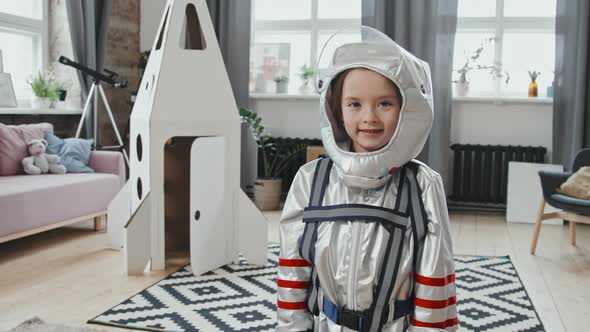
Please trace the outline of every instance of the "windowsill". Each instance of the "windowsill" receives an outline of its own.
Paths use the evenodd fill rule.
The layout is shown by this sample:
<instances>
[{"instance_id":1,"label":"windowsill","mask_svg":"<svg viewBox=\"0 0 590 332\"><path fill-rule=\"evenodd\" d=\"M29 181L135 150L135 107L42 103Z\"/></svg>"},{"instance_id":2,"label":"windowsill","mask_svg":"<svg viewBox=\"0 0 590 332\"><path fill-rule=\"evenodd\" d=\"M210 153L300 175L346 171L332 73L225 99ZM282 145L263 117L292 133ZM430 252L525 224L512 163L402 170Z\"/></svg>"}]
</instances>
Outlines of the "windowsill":
<instances>
[{"instance_id":1,"label":"windowsill","mask_svg":"<svg viewBox=\"0 0 590 332\"><path fill-rule=\"evenodd\" d=\"M320 95L316 94L291 94L287 93L283 94L275 93L250 93L250 99L267 100L319 100Z\"/></svg>"},{"instance_id":2,"label":"windowsill","mask_svg":"<svg viewBox=\"0 0 590 332\"><path fill-rule=\"evenodd\" d=\"M48 108L36 109L28 107L0 107L0 115L77 115L82 114L83 109L68 109Z\"/></svg>"},{"instance_id":3,"label":"windowsill","mask_svg":"<svg viewBox=\"0 0 590 332\"><path fill-rule=\"evenodd\" d=\"M453 96L453 102L468 103L480 103L500 105L502 104L519 103L544 104L553 104L553 98L541 97L505 97L483 96L467 96L461 97L457 96Z\"/></svg>"},{"instance_id":4,"label":"windowsill","mask_svg":"<svg viewBox=\"0 0 590 332\"><path fill-rule=\"evenodd\" d=\"M482 96L467 96L461 97L457 96L453 96L453 102L466 103L477 103L494 104L498 105L502 104L519 103L544 104L553 104L553 98L541 97L504 97ZM320 96L317 94L293 94L263 93L251 93L249 98L259 100L319 100Z\"/></svg>"}]
</instances>

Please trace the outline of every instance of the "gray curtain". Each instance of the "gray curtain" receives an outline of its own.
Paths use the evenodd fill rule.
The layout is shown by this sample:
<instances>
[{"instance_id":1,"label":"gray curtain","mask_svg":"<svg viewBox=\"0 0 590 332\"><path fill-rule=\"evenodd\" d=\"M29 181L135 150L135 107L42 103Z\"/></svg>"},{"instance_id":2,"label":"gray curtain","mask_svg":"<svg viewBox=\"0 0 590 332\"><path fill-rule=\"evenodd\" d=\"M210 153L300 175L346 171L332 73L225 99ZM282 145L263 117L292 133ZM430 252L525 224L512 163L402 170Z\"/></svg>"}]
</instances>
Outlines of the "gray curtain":
<instances>
[{"instance_id":1,"label":"gray curtain","mask_svg":"<svg viewBox=\"0 0 590 332\"><path fill-rule=\"evenodd\" d=\"M250 20L251 0L237 0L223 1L207 0L207 3L218 41L236 100L237 107L249 107L249 70L250 48ZM241 150L241 184L242 188L253 183L256 177L257 147L248 128L243 125L241 139L242 143Z\"/></svg>"},{"instance_id":2,"label":"gray curtain","mask_svg":"<svg viewBox=\"0 0 590 332\"><path fill-rule=\"evenodd\" d=\"M563 164L569 171L572 160L578 150L582 148L590 147L590 80L589 73L590 58L589 49L590 27L589 23L590 17L590 3L586 0L558 0L556 15L556 61L554 91L552 162L558 164Z\"/></svg>"},{"instance_id":3,"label":"gray curtain","mask_svg":"<svg viewBox=\"0 0 590 332\"><path fill-rule=\"evenodd\" d=\"M434 94L434 122L432 130L423 150L417 159L426 163L436 171L440 173L447 189L449 178L450 132L452 100L452 85L451 80L453 59L454 43L457 21L457 0L362 0L362 25L373 27L385 33L397 43L419 58L429 63L432 75Z\"/></svg>"},{"instance_id":4,"label":"gray curtain","mask_svg":"<svg viewBox=\"0 0 590 332\"><path fill-rule=\"evenodd\" d=\"M104 59L104 52L106 47L107 33L111 14L112 0L67 0L66 5L74 58L73 60L85 66L100 72L102 72ZM92 84L92 78L78 70L78 76L80 81L82 94L84 99L88 98L88 93ZM95 109L97 105L96 99L86 116L85 128L87 137L92 137ZM93 137L96 143L96 137Z\"/></svg>"}]
</instances>

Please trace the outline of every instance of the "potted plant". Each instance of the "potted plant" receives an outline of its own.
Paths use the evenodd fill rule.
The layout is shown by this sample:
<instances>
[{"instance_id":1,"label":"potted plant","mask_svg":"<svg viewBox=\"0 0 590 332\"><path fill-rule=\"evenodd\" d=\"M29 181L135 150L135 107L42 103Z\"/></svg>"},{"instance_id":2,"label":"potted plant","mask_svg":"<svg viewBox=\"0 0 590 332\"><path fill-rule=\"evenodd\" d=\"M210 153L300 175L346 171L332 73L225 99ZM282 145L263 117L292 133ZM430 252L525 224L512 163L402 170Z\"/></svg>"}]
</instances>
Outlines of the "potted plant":
<instances>
[{"instance_id":1,"label":"potted plant","mask_svg":"<svg viewBox=\"0 0 590 332\"><path fill-rule=\"evenodd\" d=\"M454 80L453 83L455 83L455 89L457 96L466 96L469 90L469 82L467 79L467 73L472 69L473 69L470 64L470 57L461 68L456 70L455 71L460 74L460 76L458 80Z\"/></svg>"},{"instance_id":2,"label":"potted plant","mask_svg":"<svg viewBox=\"0 0 590 332\"><path fill-rule=\"evenodd\" d=\"M538 86L536 82L537 77L542 73L535 71L530 71L529 69L528 73L530 77L531 81L529 84L528 92L528 96L531 97L537 97L538 95Z\"/></svg>"},{"instance_id":3,"label":"potted plant","mask_svg":"<svg viewBox=\"0 0 590 332\"><path fill-rule=\"evenodd\" d=\"M477 63L484 49L483 42L474 52L471 56L467 57L464 64L461 68L453 70L460 75L458 80L451 81L456 84L455 91L458 96L467 96L469 89L469 81L467 78L467 73L472 70L489 70L491 75L499 79L505 77L505 84L509 84L510 77L509 73L496 64L488 65L482 65ZM495 38L491 38L487 40L488 43L495 40Z\"/></svg>"},{"instance_id":4,"label":"potted plant","mask_svg":"<svg viewBox=\"0 0 590 332\"><path fill-rule=\"evenodd\" d=\"M28 81L28 83L31 87L34 95L31 100L31 108L49 108L52 101L57 100L58 96L57 91L57 86L54 80L50 76L49 74L44 75L43 73L39 72L36 76Z\"/></svg>"},{"instance_id":5,"label":"potted plant","mask_svg":"<svg viewBox=\"0 0 590 332\"><path fill-rule=\"evenodd\" d=\"M275 76L273 80L276 84L276 93L286 93L288 88L288 77L284 75L277 75L279 76Z\"/></svg>"},{"instance_id":6,"label":"potted plant","mask_svg":"<svg viewBox=\"0 0 590 332\"><path fill-rule=\"evenodd\" d=\"M309 84L310 80L314 77L315 71L313 67L309 65L306 64L302 66L300 70L299 75L302 81L302 84L299 89L299 92L303 94L309 93L310 89Z\"/></svg>"},{"instance_id":7,"label":"potted plant","mask_svg":"<svg viewBox=\"0 0 590 332\"><path fill-rule=\"evenodd\" d=\"M262 172L256 180L254 184L254 196L255 204L262 210L279 210L282 185L281 175L288 165L290 160L301 152L306 147L301 145L285 148L281 148L271 141L270 134L266 131L258 114L249 109L241 107L239 111L241 122L247 125L250 129L262 156L263 164Z\"/></svg>"}]
</instances>

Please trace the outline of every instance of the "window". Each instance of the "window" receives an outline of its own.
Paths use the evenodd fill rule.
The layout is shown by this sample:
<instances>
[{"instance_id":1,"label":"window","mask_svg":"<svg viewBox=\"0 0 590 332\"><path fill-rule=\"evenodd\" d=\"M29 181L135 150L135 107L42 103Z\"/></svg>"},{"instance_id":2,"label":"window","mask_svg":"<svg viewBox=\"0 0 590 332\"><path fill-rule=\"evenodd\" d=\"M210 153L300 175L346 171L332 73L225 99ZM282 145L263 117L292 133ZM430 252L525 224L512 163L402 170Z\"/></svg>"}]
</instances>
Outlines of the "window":
<instances>
[{"instance_id":1,"label":"window","mask_svg":"<svg viewBox=\"0 0 590 332\"><path fill-rule=\"evenodd\" d=\"M556 0L489 0L483 1L459 0L457 30L455 44L453 69L457 70L465 64L467 57L472 56L479 47L483 45L483 51L475 63L484 66L491 66L495 69L493 73L491 69L471 70L466 76L469 81L469 96L526 97L530 80L528 70L542 73L537 79L539 97L545 97L548 86L552 85L555 56L555 22ZM453 75L455 80L459 78L459 74L454 70ZM509 76L509 82L505 82Z\"/></svg>"},{"instance_id":2,"label":"window","mask_svg":"<svg viewBox=\"0 0 590 332\"><path fill-rule=\"evenodd\" d=\"M323 45L331 35L337 31L358 28L361 24L361 0L253 0L252 5L252 27L250 66L250 92L265 93L275 93L275 83L272 79L279 76L288 76L288 93L293 94L306 93L301 88L303 81L299 76L302 65L310 65L314 67L319 56ZM313 81L311 81L307 91L313 91Z\"/></svg>"},{"instance_id":3,"label":"window","mask_svg":"<svg viewBox=\"0 0 590 332\"><path fill-rule=\"evenodd\" d=\"M26 81L35 73L47 67L48 50L47 43L47 1L29 0L20 0L18 1L0 1L0 49L2 49L3 57L4 72L10 73L17 98L20 101L27 100L31 95L31 90Z\"/></svg>"}]
</instances>

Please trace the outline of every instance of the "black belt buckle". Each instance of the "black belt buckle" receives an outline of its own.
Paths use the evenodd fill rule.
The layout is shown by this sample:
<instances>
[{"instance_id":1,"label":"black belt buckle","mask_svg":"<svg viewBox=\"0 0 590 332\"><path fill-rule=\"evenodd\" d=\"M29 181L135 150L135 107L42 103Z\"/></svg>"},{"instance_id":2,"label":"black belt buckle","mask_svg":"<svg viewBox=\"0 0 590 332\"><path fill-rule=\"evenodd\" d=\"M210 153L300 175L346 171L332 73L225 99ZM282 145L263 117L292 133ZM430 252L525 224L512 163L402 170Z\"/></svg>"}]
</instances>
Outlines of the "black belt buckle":
<instances>
[{"instance_id":1,"label":"black belt buckle","mask_svg":"<svg viewBox=\"0 0 590 332\"><path fill-rule=\"evenodd\" d=\"M358 311L355 311L343 308L338 311L337 324L343 326L344 326L357 331L361 331L362 325L365 319L365 315Z\"/></svg>"}]
</instances>

